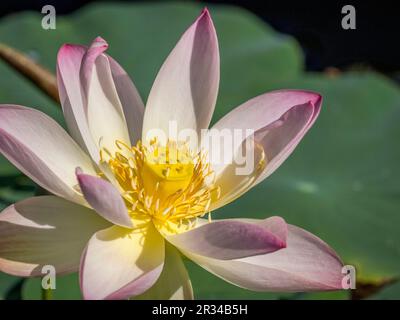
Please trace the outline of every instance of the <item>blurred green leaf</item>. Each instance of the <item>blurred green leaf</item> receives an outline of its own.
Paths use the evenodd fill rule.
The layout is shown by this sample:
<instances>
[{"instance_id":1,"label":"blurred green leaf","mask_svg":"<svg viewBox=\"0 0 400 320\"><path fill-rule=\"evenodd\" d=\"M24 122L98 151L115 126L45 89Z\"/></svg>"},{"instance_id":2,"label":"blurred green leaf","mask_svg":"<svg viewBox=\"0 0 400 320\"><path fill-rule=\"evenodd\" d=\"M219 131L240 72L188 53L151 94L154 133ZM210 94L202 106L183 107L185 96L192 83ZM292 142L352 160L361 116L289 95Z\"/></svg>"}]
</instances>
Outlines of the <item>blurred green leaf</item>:
<instances>
[{"instance_id":1,"label":"blurred green leaf","mask_svg":"<svg viewBox=\"0 0 400 320\"><path fill-rule=\"evenodd\" d=\"M374 295L369 298L369 299L378 300L399 300L400 298L400 282L397 282L382 289L381 291Z\"/></svg>"},{"instance_id":2,"label":"blurred green leaf","mask_svg":"<svg viewBox=\"0 0 400 320\"><path fill-rule=\"evenodd\" d=\"M350 296L350 292L346 290L342 290L340 291L319 292L307 293L299 293L291 297L292 299L301 300L348 300Z\"/></svg>"},{"instance_id":3,"label":"blurred green leaf","mask_svg":"<svg viewBox=\"0 0 400 320\"><path fill-rule=\"evenodd\" d=\"M21 278L14 276L9 275L2 272L0 272L0 300L3 300L10 297L9 296L10 292L12 291L15 286L17 286Z\"/></svg>"}]
</instances>

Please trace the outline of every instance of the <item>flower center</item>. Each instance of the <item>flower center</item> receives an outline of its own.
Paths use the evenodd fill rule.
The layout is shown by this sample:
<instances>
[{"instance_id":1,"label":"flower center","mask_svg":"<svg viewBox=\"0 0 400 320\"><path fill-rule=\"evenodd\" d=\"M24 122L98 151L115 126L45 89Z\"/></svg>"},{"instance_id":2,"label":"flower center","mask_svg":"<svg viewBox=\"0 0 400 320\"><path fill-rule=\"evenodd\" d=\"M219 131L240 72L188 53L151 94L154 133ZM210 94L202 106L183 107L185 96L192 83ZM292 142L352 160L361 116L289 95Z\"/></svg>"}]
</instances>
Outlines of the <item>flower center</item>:
<instances>
[{"instance_id":1,"label":"flower center","mask_svg":"<svg viewBox=\"0 0 400 320\"><path fill-rule=\"evenodd\" d=\"M101 164L107 164L112 174L119 186L130 215L136 221L152 221L161 231L176 233L193 228L197 218L207 214L210 204L219 197L219 188L213 185L213 172L205 161L205 157L201 152L193 153L186 144L172 141L168 141L166 145L161 145L154 139L149 146L145 146L139 141L136 146L130 147L119 141L115 141L119 151L113 155L103 148L101 152Z\"/></svg>"}]
</instances>

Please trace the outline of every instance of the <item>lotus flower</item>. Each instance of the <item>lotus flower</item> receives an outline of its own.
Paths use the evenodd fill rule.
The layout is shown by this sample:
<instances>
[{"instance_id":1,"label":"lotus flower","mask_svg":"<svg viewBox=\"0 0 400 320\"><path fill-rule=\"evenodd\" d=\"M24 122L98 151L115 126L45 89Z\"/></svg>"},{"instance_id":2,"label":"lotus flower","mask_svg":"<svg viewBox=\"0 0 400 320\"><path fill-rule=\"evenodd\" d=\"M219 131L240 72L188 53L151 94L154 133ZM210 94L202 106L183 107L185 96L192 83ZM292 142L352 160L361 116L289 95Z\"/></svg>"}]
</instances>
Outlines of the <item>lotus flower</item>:
<instances>
[{"instance_id":1,"label":"lotus flower","mask_svg":"<svg viewBox=\"0 0 400 320\"><path fill-rule=\"evenodd\" d=\"M254 167L250 173L243 175L236 174L237 162L212 162L201 141L195 151L188 143L174 140L168 130L169 123L176 122L178 132L189 128L204 139L212 130L200 135L201 131L208 128L215 106L219 83L219 54L217 38L209 12L205 9L183 35L162 66L151 89L145 109L137 90L122 67L106 53L107 43L98 36L89 47L66 44L58 52L57 73L60 100L70 135L53 120L37 110L15 105L0 105L0 149L3 155L25 174L53 195L32 197L9 206L0 215L0 270L18 276L40 276L43 265L53 265L59 275L79 271L81 291L85 299L125 299L136 297L175 299L193 299L191 283L182 260L182 254L217 276L235 285L255 291L308 291L341 289L342 262L332 249L316 236L275 216L262 220L248 218L219 220L209 214L234 200L273 173L295 148L319 115L322 98L318 93L295 90L280 90L258 96L237 107L214 125L213 130L252 129L254 134L242 137L235 148L249 140L253 142ZM166 132L166 141L155 135L148 139L149 133ZM232 159L237 155L236 148L231 154Z\"/></svg>"}]
</instances>

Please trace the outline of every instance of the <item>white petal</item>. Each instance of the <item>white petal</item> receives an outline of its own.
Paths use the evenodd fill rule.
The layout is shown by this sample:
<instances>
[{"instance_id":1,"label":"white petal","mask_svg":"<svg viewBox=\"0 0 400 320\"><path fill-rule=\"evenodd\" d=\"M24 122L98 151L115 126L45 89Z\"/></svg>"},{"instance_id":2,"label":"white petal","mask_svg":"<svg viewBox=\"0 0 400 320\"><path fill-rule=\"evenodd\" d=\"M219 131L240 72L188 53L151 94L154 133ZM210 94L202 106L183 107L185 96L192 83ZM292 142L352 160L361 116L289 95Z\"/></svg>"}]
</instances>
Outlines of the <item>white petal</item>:
<instances>
[{"instance_id":1,"label":"white petal","mask_svg":"<svg viewBox=\"0 0 400 320\"><path fill-rule=\"evenodd\" d=\"M85 247L87 242L94 233L109 226L108 222L100 217L92 210L54 196L42 196L27 199L12 205L5 209L0 215L0 271L20 276L33 276L42 275L42 267L46 265L54 266L58 274L78 271L79 267L80 257Z\"/></svg>"},{"instance_id":2,"label":"white petal","mask_svg":"<svg viewBox=\"0 0 400 320\"><path fill-rule=\"evenodd\" d=\"M154 130L161 130L169 137L175 140L180 137L173 137L169 131L169 125L173 120L177 126L177 132L187 129L195 129L199 135L200 130L208 127L213 113L217 96L219 81L219 58L218 43L214 27L208 11L204 10L195 22L184 34L166 60L161 68L153 85L146 105L143 128L143 141L147 142L149 131Z\"/></svg>"},{"instance_id":3,"label":"white petal","mask_svg":"<svg viewBox=\"0 0 400 320\"><path fill-rule=\"evenodd\" d=\"M152 286L157 280L162 270L164 261L164 240L151 224L140 230L131 230L117 226L112 227L98 232L90 239L85 252L82 258L80 276L81 288L85 299L95 300L100 299L125 299L129 297L141 294Z\"/></svg>"}]
</instances>

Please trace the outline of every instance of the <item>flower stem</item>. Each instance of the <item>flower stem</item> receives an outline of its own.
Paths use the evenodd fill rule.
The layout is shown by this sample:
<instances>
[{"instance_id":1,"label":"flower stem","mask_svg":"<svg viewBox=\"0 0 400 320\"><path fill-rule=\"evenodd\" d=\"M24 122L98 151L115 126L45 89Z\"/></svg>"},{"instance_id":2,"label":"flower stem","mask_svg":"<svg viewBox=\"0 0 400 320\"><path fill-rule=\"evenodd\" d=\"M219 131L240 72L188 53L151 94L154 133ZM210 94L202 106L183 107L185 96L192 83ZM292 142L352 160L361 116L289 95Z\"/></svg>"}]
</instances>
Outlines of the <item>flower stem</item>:
<instances>
[{"instance_id":1,"label":"flower stem","mask_svg":"<svg viewBox=\"0 0 400 320\"><path fill-rule=\"evenodd\" d=\"M52 300L52 289L46 289L42 288L41 290L42 296L42 300Z\"/></svg>"},{"instance_id":2,"label":"flower stem","mask_svg":"<svg viewBox=\"0 0 400 320\"><path fill-rule=\"evenodd\" d=\"M32 59L26 55L14 48L6 45L4 43L0 43L0 59L4 61L10 65L13 69L17 71L37 86L41 90L56 102L59 102L59 96L58 94L56 77L50 72L45 68L37 63Z\"/></svg>"}]
</instances>

